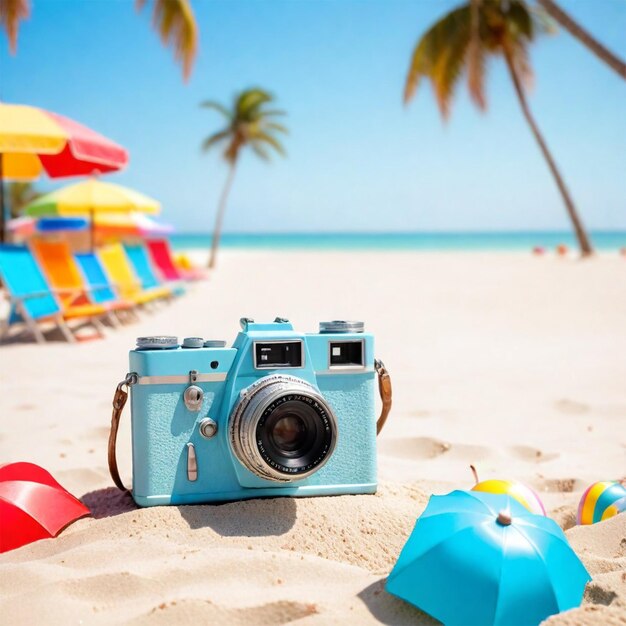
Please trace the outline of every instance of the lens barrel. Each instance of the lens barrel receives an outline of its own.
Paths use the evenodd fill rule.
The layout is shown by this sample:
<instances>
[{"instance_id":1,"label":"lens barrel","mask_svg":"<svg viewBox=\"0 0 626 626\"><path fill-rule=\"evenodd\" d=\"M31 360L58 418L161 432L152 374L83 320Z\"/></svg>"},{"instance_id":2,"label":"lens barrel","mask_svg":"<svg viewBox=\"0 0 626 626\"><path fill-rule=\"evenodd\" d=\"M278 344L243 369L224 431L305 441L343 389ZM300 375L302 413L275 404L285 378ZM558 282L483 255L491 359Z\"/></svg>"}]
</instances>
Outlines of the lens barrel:
<instances>
[{"instance_id":1,"label":"lens barrel","mask_svg":"<svg viewBox=\"0 0 626 626\"><path fill-rule=\"evenodd\" d=\"M290 376L278 374L264 377L243 391L229 419L229 434L232 448L239 461L249 470L263 479L282 482L299 480L319 470L331 456L337 442L337 420L332 410L318 390L304 380Z\"/></svg>"}]
</instances>

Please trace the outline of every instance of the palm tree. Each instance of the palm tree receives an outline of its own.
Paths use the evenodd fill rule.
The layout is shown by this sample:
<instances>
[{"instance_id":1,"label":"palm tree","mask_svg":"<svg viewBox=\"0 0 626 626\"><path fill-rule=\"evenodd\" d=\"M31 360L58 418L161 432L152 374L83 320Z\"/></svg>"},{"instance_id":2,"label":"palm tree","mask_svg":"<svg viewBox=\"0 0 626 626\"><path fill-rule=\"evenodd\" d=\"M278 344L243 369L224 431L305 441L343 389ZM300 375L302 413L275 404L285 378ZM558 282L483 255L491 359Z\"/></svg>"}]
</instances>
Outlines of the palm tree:
<instances>
[{"instance_id":1,"label":"palm tree","mask_svg":"<svg viewBox=\"0 0 626 626\"><path fill-rule=\"evenodd\" d=\"M197 52L198 42L198 33L194 14L189 0L154 0L153 15L153 26L158 32L164 46L174 48L174 54L176 61L182 65L183 71L183 77L186 82L189 78ZM136 0L136 6L139 11L145 6L148 0Z\"/></svg>"},{"instance_id":2,"label":"palm tree","mask_svg":"<svg viewBox=\"0 0 626 626\"><path fill-rule=\"evenodd\" d=\"M192 8L189 0L153 0L153 26L158 32L162 42L166 47L173 47L176 61L182 65L184 80L189 78L196 55L198 44L198 36L196 23ZM15 54L17 47L18 30L20 21L28 18L30 14L30 0L0 0L0 24L6 31L9 41L10 51ZM136 0L136 6L139 11L147 4L148 0Z\"/></svg>"},{"instance_id":3,"label":"palm tree","mask_svg":"<svg viewBox=\"0 0 626 626\"><path fill-rule=\"evenodd\" d=\"M41 193L37 191L32 182L12 182L8 188L8 199L12 217L20 216L22 209L41 195Z\"/></svg>"},{"instance_id":4,"label":"palm tree","mask_svg":"<svg viewBox=\"0 0 626 626\"><path fill-rule=\"evenodd\" d=\"M626 79L626 63L592 36L589 32L580 25L553 0L537 0L538 3L544 10L551 17L563 28L576 38L601 60L614 70L621 78Z\"/></svg>"},{"instance_id":5,"label":"palm tree","mask_svg":"<svg viewBox=\"0 0 626 626\"><path fill-rule=\"evenodd\" d=\"M217 111L226 120L226 126L206 138L202 145L203 152L220 145L224 146L223 156L229 167L228 173L219 202L214 227L208 268L213 268L215 264L227 199L234 177L241 150L248 146L259 157L264 160L270 160L270 148L284 156L286 152L275 134L288 132L285 126L276 122L275 117L284 115L284 111L267 108L274 100L272 95L260 88L251 88L236 94L231 109L215 101L204 101L200 106Z\"/></svg>"},{"instance_id":6,"label":"palm tree","mask_svg":"<svg viewBox=\"0 0 626 626\"><path fill-rule=\"evenodd\" d=\"M412 100L422 77L430 79L440 111L444 119L448 118L454 89L463 73L467 73L469 93L476 105L483 110L487 107L484 89L487 56L498 56L504 59L524 116L554 178L573 226L583 257L591 255L593 250L569 192L528 105L525 88L533 77L528 58L528 45L534 41L536 35L547 30L548 26L541 16L531 11L523 0L469 0L471 1L453 10L438 21L421 37L414 51L406 81L404 96L405 104Z\"/></svg>"}]
</instances>

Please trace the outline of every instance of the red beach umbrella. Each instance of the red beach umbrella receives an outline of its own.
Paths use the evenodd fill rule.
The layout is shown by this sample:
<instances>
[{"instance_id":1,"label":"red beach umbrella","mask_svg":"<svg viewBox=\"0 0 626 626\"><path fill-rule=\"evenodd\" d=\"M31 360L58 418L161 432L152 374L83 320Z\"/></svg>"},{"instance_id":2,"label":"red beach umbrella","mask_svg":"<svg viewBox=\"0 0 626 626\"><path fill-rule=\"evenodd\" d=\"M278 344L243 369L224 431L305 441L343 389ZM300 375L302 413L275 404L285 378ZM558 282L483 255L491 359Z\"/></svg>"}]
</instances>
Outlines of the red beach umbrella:
<instances>
[{"instance_id":1,"label":"red beach umbrella","mask_svg":"<svg viewBox=\"0 0 626 626\"><path fill-rule=\"evenodd\" d=\"M32 180L40 176L44 171L52 178L75 176L90 174L96 170L102 173L120 170L128 164L128 153L123 147L70 118L32 106L0 103L0 153L2 157L3 176L8 179L25 180Z\"/></svg>"},{"instance_id":2,"label":"red beach umbrella","mask_svg":"<svg viewBox=\"0 0 626 626\"><path fill-rule=\"evenodd\" d=\"M76 520L90 514L90 510L59 484L46 470L34 464L25 462L17 462L0 466L0 553L5 552L44 538L56 537L63 529Z\"/></svg>"},{"instance_id":3,"label":"red beach umbrella","mask_svg":"<svg viewBox=\"0 0 626 626\"><path fill-rule=\"evenodd\" d=\"M2 179L19 180L35 180L45 171L51 178L88 175L97 172L104 173L120 170L128 164L128 153L123 147L81 124L63 116L31 106L0 103L0 241L4 233L4 201L2 189Z\"/></svg>"},{"instance_id":4,"label":"red beach umbrella","mask_svg":"<svg viewBox=\"0 0 626 626\"><path fill-rule=\"evenodd\" d=\"M55 113L47 112L48 116L61 127L68 137L65 147L58 154L40 154L39 159L48 176L52 178L58 178L70 176L89 175L95 171L106 173L120 170L128 164L128 154L125 149L112 141L81 124L71 119Z\"/></svg>"}]
</instances>

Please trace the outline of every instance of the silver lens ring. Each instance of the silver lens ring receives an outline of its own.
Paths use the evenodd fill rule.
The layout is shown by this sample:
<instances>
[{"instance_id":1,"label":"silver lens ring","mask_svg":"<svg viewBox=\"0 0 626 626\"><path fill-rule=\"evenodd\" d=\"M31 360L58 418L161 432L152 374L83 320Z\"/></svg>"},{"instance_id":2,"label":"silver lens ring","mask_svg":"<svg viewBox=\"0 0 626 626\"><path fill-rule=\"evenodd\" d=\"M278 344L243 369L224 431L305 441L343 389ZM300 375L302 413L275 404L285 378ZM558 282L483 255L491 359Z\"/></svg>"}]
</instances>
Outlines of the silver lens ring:
<instances>
[{"instance_id":1,"label":"silver lens ring","mask_svg":"<svg viewBox=\"0 0 626 626\"><path fill-rule=\"evenodd\" d=\"M321 468L333 454L337 441L337 420L331 408L317 389L302 379L286 375L277 375L264 377L243 391L229 418L229 436L232 448L238 460L250 471L263 479L281 482L289 482L307 477ZM260 423L262 429L264 420L282 403L297 402L307 411L314 412L319 425L324 431L324 443L312 461L303 467L288 467L271 459L261 440L257 431Z\"/></svg>"}]
</instances>

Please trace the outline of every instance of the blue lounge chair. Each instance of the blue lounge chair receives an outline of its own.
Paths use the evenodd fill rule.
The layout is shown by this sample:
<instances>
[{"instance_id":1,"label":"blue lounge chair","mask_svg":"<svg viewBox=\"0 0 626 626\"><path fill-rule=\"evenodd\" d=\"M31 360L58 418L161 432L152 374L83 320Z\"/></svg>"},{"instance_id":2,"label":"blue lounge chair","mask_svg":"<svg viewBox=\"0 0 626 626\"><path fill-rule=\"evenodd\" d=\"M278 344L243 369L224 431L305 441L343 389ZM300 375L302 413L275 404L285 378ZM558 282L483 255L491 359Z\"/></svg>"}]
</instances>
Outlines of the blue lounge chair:
<instances>
[{"instance_id":1,"label":"blue lounge chair","mask_svg":"<svg viewBox=\"0 0 626 626\"><path fill-rule=\"evenodd\" d=\"M132 245L126 244L124 247L126 253L131 262L132 266L140 280L142 288L146 290L152 289L156 287L168 287L174 295L182 295L185 291L183 286L179 283L162 283L157 276L153 268L144 245Z\"/></svg>"},{"instance_id":2,"label":"blue lounge chair","mask_svg":"<svg viewBox=\"0 0 626 626\"><path fill-rule=\"evenodd\" d=\"M90 288L91 299L95 303L112 307L115 312L127 311L136 317L135 306L134 302L126 301L120 298L104 269L97 255L93 252L87 252L74 254L76 260L85 280Z\"/></svg>"},{"instance_id":3,"label":"blue lounge chair","mask_svg":"<svg viewBox=\"0 0 626 626\"><path fill-rule=\"evenodd\" d=\"M8 245L0 245L0 277L6 289L10 304L9 316L0 335L5 335L11 326L22 322L32 334L38 343L45 343L45 338L39 326L43 322L55 322L67 341L72 342L76 339L65 322L69 319L82 319L90 322L102 336L102 325L98 318L108 312L101 305L89 304L74 305L62 302L48 284L38 265L29 249L22 246Z\"/></svg>"}]
</instances>

